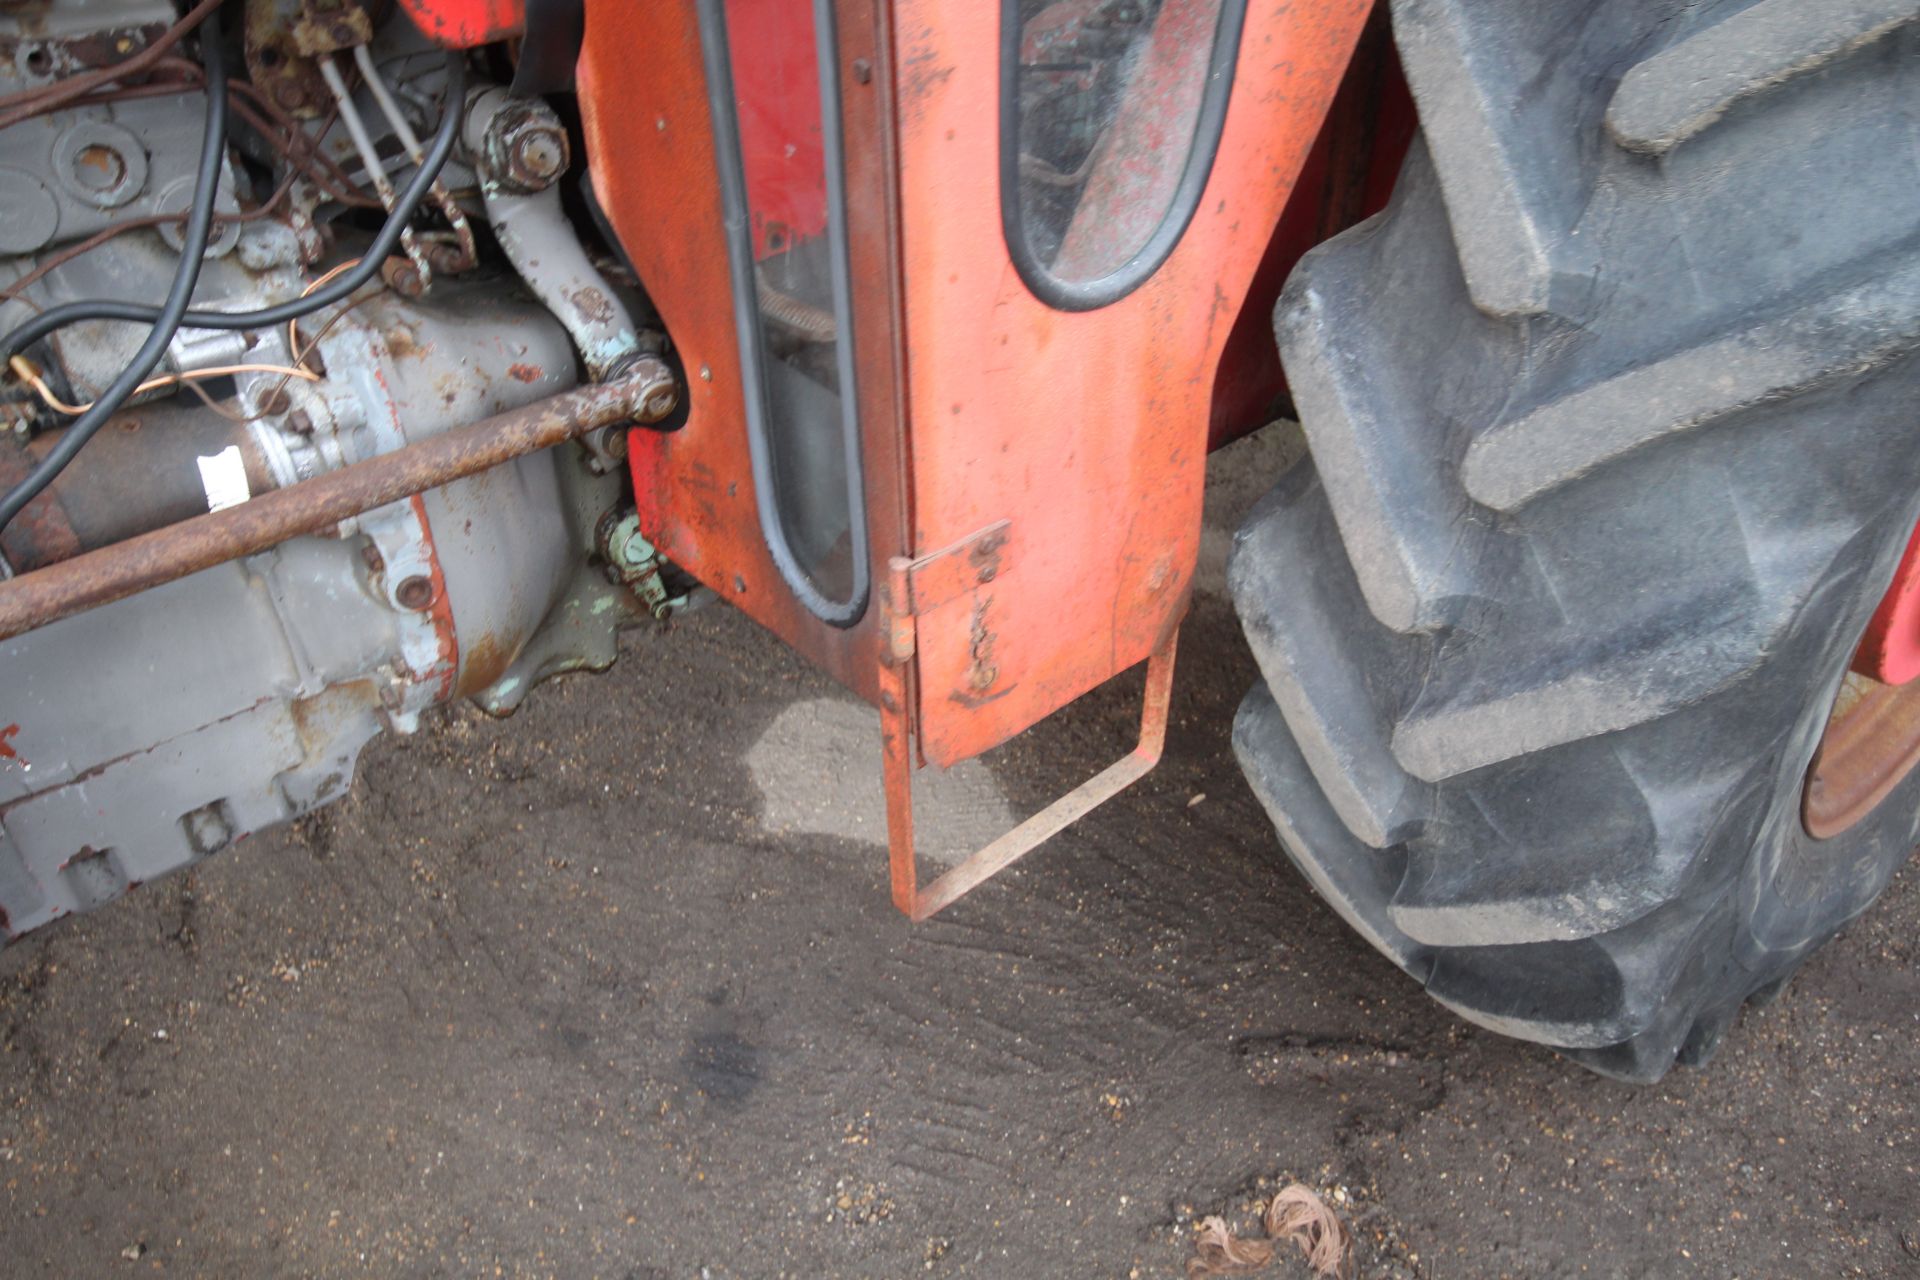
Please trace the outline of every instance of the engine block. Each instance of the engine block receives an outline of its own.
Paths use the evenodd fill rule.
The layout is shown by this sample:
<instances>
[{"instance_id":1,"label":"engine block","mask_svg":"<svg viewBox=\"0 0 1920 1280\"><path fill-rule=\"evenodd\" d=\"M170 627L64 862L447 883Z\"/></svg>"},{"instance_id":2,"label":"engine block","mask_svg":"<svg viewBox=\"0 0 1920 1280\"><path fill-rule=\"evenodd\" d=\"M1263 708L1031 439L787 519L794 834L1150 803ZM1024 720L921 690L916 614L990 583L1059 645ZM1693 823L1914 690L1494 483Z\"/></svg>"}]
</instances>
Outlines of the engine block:
<instances>
[{"instance_id":1,"label":"engine block","mask_svg":"<svg viewBox=\"0 0 1920 1280\"><path fill-rule=\"evenodd\" d=\"M612 663L618 624L659 612L608 569L603 535L625 511L621 429L530 456L0 642L0 926L9 937L100 903L346 793L362 746L382 728L411 733L424 710L460 696L505 714L545 675ZM126 403L0 538L8 577L388 453L602 375L648 343L567 222L555 186L566 170L565 134L542 103L518 99L507 121L501 93L481 84L455 102L440 102L439 55L398 18L352 48L301 53L297 5L248 5L247 49L300 57L339 93L332 103L235 85L260 127L231 136L195 305L239 312L302 298L355 257L437 113L457 110L478 144L491 127L549 131L511 154L544 156L546 171L494 175L478 147L443 170L430 209L369 288L297 322L242 330L181 328L169 345L160 383ZM95 91L0 128L0 329L57 304L85 298L160 299L179 265L178 216L191 198L206 91L176 66L173 92ZM63 328L16 361L0 407L0 488L15 485L51 449L75 411L105 389L144 336L140 326L101 319ZM6 93L52 86L161 38L180 17L169 3L55 4L29 33L18 16L0 12L19 55L0 74ZM512 214L514 236L477 253L469 224ZM551 303L595 291L591 322Z\"/></svg>"}]
</instances>

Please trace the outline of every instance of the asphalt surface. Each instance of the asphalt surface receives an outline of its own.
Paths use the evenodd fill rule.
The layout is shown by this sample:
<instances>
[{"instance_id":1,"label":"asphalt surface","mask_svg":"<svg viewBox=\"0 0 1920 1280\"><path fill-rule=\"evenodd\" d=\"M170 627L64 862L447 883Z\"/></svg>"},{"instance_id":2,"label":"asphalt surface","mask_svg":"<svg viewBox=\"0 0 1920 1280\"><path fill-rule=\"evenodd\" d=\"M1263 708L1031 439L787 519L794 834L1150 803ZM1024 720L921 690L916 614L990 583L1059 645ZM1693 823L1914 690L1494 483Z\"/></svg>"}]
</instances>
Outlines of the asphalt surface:
<instances>
[{"instance_id":1,"label":"asphalt surface","mask_svg":"<svg viewBox=\"0 0 1920 1280\"><path fill-rule=\"evenodd\" d=\"M389 1277L1179 1277L1200 1215L1248 1221L1265 1191L1290 1178L1320 1187L1355 1228L1363 1277L1920 1277L1920 874L1909 866L1875 910L1814 959L1778 1004L1748 1013L1712 1065L1632 1089L1457 1021L1349 933L1290 868L1230 756L1227 727L1253 668L1217 583L1223 531L1283 461L1287 442L1270 437L1222 453L1209 567L1183 640L1167 760L1149 778L934 923L910 927L886 903L873 716L739 615L718 607L628 638L615 671L548 684L509 722L454 709L414 739L371 748L349 800L0 953L0 1268L4 1276ZM1130 734L1138 680L1121 680L949 781L929 803L938 854L1035 808L1117 755ZM1306 1274L1289 1256L1267 1274Z\"/></svg>"}]
</instances>

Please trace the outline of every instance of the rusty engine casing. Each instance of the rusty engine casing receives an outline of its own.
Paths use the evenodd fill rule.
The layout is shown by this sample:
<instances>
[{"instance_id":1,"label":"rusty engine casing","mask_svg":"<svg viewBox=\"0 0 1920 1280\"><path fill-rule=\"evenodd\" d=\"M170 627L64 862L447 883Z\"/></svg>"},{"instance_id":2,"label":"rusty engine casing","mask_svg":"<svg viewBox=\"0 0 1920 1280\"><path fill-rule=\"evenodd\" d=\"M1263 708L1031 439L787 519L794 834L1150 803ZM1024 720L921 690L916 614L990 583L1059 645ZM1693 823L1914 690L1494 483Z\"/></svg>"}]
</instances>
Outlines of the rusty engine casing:
<instances>
[{"instance_id":1,"label":"rusty engine casing","mask_svg":"<svg viewBox=\"0 0 1920 1280\"><path fill-rule=\"evenodd\" d=\"M9 937L101 902L346 793L362 746L379 730L412 731L424 709L462 695L505 714L546 674L612 663L616 625L649 612L590 556L621 507L620 428L524 456L131 595L0 639L0 926ZM350 110L373 142L373 162L403 177L412 147L373 89L375 76L416 137L433 132L440 109L461 112L473 149L441 173L443 231L420 236L420 275L371 286L303 321L244 331L180 330L162 368L179 382L152 390L114 414L60 478L0 534L8 577L74 570L169 526L371 462L632 366L644 341L563 220L553 184L567 163L564 132L545 107L497 122L515 171L496 171L485 156L502 103L485 84L438 104L440 55L403 20L386 23L362 47L305 59L360 64L359 82L330 116L285 121L325 156L332 189L272 158L270 180L250 180L238 157L274 149L232 137L216 209L263 208L219 225L199 280L196 304L240 311L300 298L367 239L347 196L379 212L376 175L340 122ZM179 263L174 226L137 227L76 255L65 252L131 210L180 210L195 158L204 95L187 83L176 93L69 106L0 132L0 170L40 219L0 229L0 327L74 298L160 298ZM174 20L171 4L81 5L38 35L5 32L54 52L32 63L76 72L126 55L109 31L151 40ZM91 321L64 329L29 353L52 398L83 402L99 395L143 336L136 326ZM11 487L56 446L70 418L15 380L1 404L0 487ZM76 145L103 148L122 185L105 205L59 159ZM247 5L249 52L281 42L298 5ZM510 221L492 260L474 253L466 219Z\"/></svg>"}]
</instances>

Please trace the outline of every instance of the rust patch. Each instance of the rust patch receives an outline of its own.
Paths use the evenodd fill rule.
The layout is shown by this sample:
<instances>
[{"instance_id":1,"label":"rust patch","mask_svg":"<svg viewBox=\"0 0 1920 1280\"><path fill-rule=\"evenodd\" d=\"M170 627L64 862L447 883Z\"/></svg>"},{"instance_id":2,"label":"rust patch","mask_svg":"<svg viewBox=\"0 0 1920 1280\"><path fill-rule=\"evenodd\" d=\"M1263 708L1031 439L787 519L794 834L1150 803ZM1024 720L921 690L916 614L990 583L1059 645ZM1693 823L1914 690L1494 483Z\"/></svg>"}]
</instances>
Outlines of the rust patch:
<instances>
[{"instance_id":1,"label":"rust patch","mask_svg":"<svg viewBox=\"0 0 1920 1280\"><path fill-rule=\"evenodd\" d=\"M435 629L439 652L433 671L427 674L438 680L436 699L442 701L452 696L459 669L461 652L442 571L423 499L418 493L410 497L411 508L422 532L427 553L433 595L427 611Z\"/></svg>"},{"instance_id":2,"label":"rust patch","mask_svg":"<svg viewBox=\"0 0 1920 1280\"><path fill-rule=\"evenodd\" d=\"M491 634L484 634L464 646L464 665L461 675L459 691L463 695L476 693L495 684L506 674L516 654Z\"/></svg>"},{"instance_id":3,"label":"rust patch","mask_svg":"<svg viewBox=\"0 0 1920 1280\"><path fill-rule=\"evenodd\" d=\"M585 286L569 294L569 299L575 308L584 318L599 323L611 323L616 315L613 303L603 292L590 286Z\"/></svg>"},{"instance_id":4,"label":"rust patch","mask_svg":"<svg viewBox=\"0 0 1920 1280\"><path fill-rule=\"evenodd\" d=\"M0 536L0 547L16 572L70 559L84 550L60 497L60 486L50 486L30 502ZM9 432L0 448L0 485L10 489L30 473L37 459Z\"/></svg>"},{"instance_id":5,"label":"rust patch","mask_svg":"<svg viewBox=\"0 0 1920 1280\"><path fill-rule=\"evenodd\" d=\"M379 705L378 687L372 678L362 678L331 685L311 697L294 699L287 705L303 755L310 760L332 740L339 727L361 711Z\"/></svg>"},{"instance_id":6,"label":"rust patch","mask_svg":"<svg viewBox=\"0 0 1920 1280\"><path fill-rule=\"evenodd\" d=\"M984 692L998 679L999 670L993 659L997 638L987 624L987 616L993 601L993 596L984 596L973 608L970 631L970 662L967 672L967 683L974 690Z\"/></svg>"},{"instance_id":7,"label":"rust patch","mask_svg":"<svg viewBox=\"0 0 1920 1280\"><path fill-rule=\"evenodd\" d=\"M12 723L0 729L0 759L16 760L24 766L28 763L20 756L13 742L20 730L19 723Z\"/></svg>"},{"instance_id":8,"label":"rust patch","mask_svg":"<svg viewBox=\"0 0 1920 1280\"><path fill-rule=\"evenodd\" d=\"M517 381L524 383L532 383L538 381L544 376L544 372L539 366L528 363L520 362L509 366L507 371L509 376Z\"/></svg>"}]
</instances>

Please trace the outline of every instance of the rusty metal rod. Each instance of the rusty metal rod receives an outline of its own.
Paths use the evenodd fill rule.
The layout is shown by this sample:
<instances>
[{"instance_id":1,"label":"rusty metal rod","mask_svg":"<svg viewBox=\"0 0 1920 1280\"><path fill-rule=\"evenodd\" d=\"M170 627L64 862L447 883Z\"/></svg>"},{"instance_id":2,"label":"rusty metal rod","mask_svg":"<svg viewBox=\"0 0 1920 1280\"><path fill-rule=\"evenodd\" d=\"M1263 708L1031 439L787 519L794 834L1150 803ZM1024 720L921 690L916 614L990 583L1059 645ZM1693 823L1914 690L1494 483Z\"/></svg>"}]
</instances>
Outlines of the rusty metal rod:
<instances>
[{"instance_id":1,"label":"rusty metal rod","mask_svg":"<svg viewBox=\"0 0 1920 1280\"><path fill-rule=\"evenodd\" d=\"M671 411L677 397L672 374L662 361L643 356L623 375L606 383L581 388L479 421L217 512L201 515L0 583L0 640L278 544L292 537L324 531L346 519L561 443L595 429L627 421L657 421Z\"/></svg>"}]
</instances>

